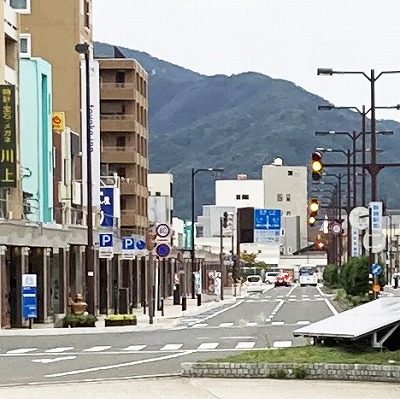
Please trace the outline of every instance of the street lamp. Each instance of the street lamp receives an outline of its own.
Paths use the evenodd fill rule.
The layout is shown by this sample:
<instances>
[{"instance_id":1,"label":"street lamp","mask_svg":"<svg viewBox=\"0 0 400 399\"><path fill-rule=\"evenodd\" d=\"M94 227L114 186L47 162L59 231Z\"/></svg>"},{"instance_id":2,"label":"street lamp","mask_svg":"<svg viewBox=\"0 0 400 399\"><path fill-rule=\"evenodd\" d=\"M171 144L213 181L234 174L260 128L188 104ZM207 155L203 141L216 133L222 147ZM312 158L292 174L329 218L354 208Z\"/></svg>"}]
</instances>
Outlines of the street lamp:
<instances>
[{"instance_id":1,"label":"street lamp","mask_svg":"<svg viewBox=\"0 0 400 399\"><path fill-rule=\"evenodd\" d=\"M195 299L195 277L194 273L195 267L195 250L194 240L195 228L194 229L195 219L195 175L200 172L222 172L225 170L222 168L204 168L196 169L192 168L191 173L191 226L192 231L191 238L191 260L192 282L192 299ZM200 306L201 304L201 292L202 288L200 284L200 291L197 295L197 305ZM200 282L201 285L201 279Z\"/></svg>"},{"instance_id":2,"label":"street lamp","mask_svg":"<svg viewBox=\"0 0 400 399\"><path fill-rule=\"evenodd\" d=\"M85 299L88 305L87 308L90 315L95 313L94 263L93 232L93 220L92 197L92 169L91 146L90 102L90 67L89 63L90 47L88 43L80 43L75 46L75 52L84 55L85 63L85 71L86 111L86 155L87 201L87 244L85 252L85 274L86 290Z\"/></svg>"},{"instance_id":3,"label":"street lamp","mask_svg":"<svg viewBox=\"0 0 400 399\"><path fill-rule=\"evenodd\" d=\"M375 70L371 68L370 75L369 75L362 71L335 71L330 68L318 68L317 75L328 75L330 76L334 74L356 74L364 76L370 83L371 101L370 112L371 110L371 159L370 163L367 167L371 177L371 201L377 201L377 176L381 168L378 164L376 160L377 139L376 136L376 119L375 112L376 108L375 103L375 83L382 75L387 74L395 74L400 73L400 71L384 71L380 72L376 77L375 74Z\"/></svg>"}]
</instances>

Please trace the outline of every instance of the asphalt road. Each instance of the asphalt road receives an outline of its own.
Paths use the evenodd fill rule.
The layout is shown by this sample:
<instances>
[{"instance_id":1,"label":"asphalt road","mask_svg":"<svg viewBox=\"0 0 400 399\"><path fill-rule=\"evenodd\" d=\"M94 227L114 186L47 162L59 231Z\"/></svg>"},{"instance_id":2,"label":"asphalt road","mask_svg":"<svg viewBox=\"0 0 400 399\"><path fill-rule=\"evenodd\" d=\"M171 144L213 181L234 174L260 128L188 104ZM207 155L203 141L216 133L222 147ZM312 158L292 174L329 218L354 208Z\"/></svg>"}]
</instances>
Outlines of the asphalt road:
<instances>
[{"instance_id":1,"label":"asphalt road","mask_svg":"<svg viewBox=\"0 0 400 399\"><path fill-rule=\"evenodd\" d=\"M118 333L71 335L20 337L22 336L0 337L0 385L75 381L91 379L101 379L178 374L182 362L219 358L242 351L273 347L286 347L306 344L305 338L292 336L293 330L311 322L317 321L332 315L334 311L329 299L316 287L274 287L264 292L250 292L246 298L238 300L233 304L210 310L198 315L181 319L180 324L166 330L136 331L132 333Z\"/></svg>"}]
</instances>

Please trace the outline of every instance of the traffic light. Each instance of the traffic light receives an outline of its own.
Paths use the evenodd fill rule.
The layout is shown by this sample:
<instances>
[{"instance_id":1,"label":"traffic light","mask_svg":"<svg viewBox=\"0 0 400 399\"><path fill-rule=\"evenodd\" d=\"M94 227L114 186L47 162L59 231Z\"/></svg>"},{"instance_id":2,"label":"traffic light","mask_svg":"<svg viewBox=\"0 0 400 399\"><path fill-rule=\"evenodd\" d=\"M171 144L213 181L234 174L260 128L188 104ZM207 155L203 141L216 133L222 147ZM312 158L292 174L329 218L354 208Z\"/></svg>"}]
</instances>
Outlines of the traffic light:
<instances>
[{"instance_id":1,"label":"traffic light","mask_svg":"<svg viewBox=\"0 0 400 399\"><path fill-rule=\"evenodd\" d=\"M311 199L308 206L309 212L308 222L310 226L314 226L317 220L317 215L320 207L318 199L312 198L314 199Z\"/></svg>"},{"instance_id":2,"label":"traffic light","mask_svg":"<svg viewBox=\"0 0 400 399\"><path fill-rule=\"evenodd\" d=\"M228 222L228 213L226 210L223 214L223 227L226 228L227 228Z\"/></svg>"},{"instance_id":3,"label":"traffic light","mask_svg":"<svg viewBox=\"0 0 400 399\"><path fill-rule=\"evenodd\" d=\"M319 181L322 177L323 164L322 163L322 154L319 152L313 152L312 154L311 165L312 175L312 179L315 181Z\"/></svg>"}]
</instances>

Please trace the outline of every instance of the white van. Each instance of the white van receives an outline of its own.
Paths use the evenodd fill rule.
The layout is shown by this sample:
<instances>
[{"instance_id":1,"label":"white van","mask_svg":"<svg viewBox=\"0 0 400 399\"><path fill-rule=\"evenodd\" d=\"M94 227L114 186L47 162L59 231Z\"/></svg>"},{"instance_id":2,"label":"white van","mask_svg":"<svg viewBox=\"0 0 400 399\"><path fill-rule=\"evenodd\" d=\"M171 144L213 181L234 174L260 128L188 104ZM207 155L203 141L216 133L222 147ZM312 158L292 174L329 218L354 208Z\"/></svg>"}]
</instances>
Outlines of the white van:
<instances>
[{"instance_id":1,"label":"white van","mask_svg":"<svg viewBox=\"0 0 400 399\"><path fill-rule=\"evenodd\" d=\"M275 284L276 280L280 273L278 272L266 272L265 275L264 282L268 284Z\"/></svg>"}]
</instances>

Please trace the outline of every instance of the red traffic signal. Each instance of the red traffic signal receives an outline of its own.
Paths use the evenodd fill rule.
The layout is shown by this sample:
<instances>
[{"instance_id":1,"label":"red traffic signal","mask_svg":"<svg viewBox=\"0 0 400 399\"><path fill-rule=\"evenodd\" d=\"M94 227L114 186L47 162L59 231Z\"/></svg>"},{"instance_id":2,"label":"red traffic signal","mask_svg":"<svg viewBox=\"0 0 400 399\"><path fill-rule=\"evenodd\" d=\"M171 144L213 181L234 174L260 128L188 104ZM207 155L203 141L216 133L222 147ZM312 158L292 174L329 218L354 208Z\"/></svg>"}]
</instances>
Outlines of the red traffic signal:
<instances>
[{"instance_id":1,"label":"red traffic signal","mask_svg":"<svg viewBox=\"0 0 400 399\"><path fill-rule=\"evenodd\" d=\"M315 249L319 251L325 251L326 249L326 245L325 241L324 241L320 239L318 239L315 243Z\"/></svg>"},{"instance_id":2,"label":"red traffic signal","mask_svg":"<svg viewBox=\"0 0 400 399\"><path fill-rule=\"evenodd\" d=\"M322 163L322 154L319 152L313 152L312 155L311 161L312 179L317 181L321 179L322 177L323 164Z\"/></svg>"}]
</instances>

